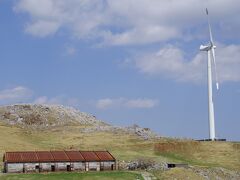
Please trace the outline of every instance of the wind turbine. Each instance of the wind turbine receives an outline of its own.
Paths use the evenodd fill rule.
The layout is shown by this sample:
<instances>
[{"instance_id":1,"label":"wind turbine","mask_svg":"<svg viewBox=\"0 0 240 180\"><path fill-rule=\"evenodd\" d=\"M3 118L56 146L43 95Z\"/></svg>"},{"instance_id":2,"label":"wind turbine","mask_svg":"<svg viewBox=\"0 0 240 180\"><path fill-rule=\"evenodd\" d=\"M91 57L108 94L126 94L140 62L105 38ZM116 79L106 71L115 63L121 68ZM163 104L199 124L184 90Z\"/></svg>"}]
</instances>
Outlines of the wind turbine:
<instances>
[{"instance_id":1,"label":"wind turbine","mask_svg":"<svg viewBox=\"0 0 240 180\"><path fill-rule=\"evenodd\" d=\"M216 140L215 132L215 128L214 109L213 99L212 84L213 84L212 77L212 63L214 64L215 68L215 72L216 86L217 90L219 89L219 85L216 70L216 64L215 51L216 47L213 42L213 40L211 28L209 17L208 9L206 9L206 14L208 18L208 25L210 37L210 43L207 45L201 45L200 47L200 51L206 51L207 53L208 61L207 65L208 69L207 73L208 75L208 108L209 112L208 116L209 120L209 140L213 141Z\"/></svg>"}]
</instances>

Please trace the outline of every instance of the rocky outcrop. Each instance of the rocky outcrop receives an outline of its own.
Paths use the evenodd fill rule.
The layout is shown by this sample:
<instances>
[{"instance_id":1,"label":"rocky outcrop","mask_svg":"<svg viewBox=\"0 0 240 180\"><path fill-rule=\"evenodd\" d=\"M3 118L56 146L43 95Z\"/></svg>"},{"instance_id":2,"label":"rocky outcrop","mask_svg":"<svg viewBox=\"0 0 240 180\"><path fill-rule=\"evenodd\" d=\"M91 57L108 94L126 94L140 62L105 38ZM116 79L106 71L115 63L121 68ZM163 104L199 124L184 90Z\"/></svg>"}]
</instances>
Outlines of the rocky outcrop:
<instances>
[{"instance_id":1,"label":"rocky outcrop","mask_svg":"<svg viewBox=\"0 0 240 180\"><path fill-rule=\"evenodd\" d=\"M191 166L190 169L191 170L195 173L199 175L205 179L208 180L214 179L223 180L227 179L236 180L240 179L240 172L232 170L229 170L221 167L207 168L202 168L194 166Z\"/></svg>"},{"instance_id":2,"label":"rocky outcrop","mask_svg":"<svg viewBox=\"0 0 240 180\"><path fill-rule=\"evenodd\" d=\"M132 134L136 135L142 139L147 140L158 137L157 135L148 128L142 128L137 125L130 126L128 127L112 126L99 120L94 116L80 111L74 108L70 107L65 107L61 105L51 105L29 104L18 104L16 105L4 106L0 107L0 121L4 122L10 125L14 125L19 126L23 128L29 128L38 129L49 128L58 126L71 125L87 125L80 129L82 133L110 132L114 134L122 133L123 132L128 134Z\"/></svg>"},{"instance_id":3,"label":"rocky outcrop","mask_svg":"<svg viewBox=\"0 0 240 180\"><path fill-rule=\"evenodd\" d=\"M167 167L167 163L165 162L156 162L152 160L148 159L136 159L138 160L126 161L128 162L124 161L119 162L119 168L123 170L137 170L154 171L159 170L163 171L168 169Z\"/></svg>"},{"instance_id":4,"label":"rocky outcrop","mask_svg":"<svg viewBox=\"0 0 240 180\"><path fill-rule=\"evenodd\" d=\"M81 112L78 110L71 107L66 107L59 105L38 105L24 104L22 105L18 105L4 106L0 107L0 119L1 121L11 125L18 125L22 127L45 128L68 124L69 125L73 124L96 125L100 125L105 124L101 121L96 119L96 117L92 115L85 113Z\"/></svg>"},{"instance_id":5,"label":"rocky outcrop","mask_svg":"<svg viewBox=\"0 0 240 180\"><path fill-rule=\"evenodd\" d=\"M137 125L135 125L127 127L112 126L108 125L98 125L91 127L87 127L83 129L82 130L83 133L87 133L104 132L110 132L114 134L116 134L120 132L122 132L126 134L132 134L136 135L142 139L147 140L155 138L155 139L159 137L159 136L148 128L144 128L140 127Z\"/></svg>"}]
</instances>

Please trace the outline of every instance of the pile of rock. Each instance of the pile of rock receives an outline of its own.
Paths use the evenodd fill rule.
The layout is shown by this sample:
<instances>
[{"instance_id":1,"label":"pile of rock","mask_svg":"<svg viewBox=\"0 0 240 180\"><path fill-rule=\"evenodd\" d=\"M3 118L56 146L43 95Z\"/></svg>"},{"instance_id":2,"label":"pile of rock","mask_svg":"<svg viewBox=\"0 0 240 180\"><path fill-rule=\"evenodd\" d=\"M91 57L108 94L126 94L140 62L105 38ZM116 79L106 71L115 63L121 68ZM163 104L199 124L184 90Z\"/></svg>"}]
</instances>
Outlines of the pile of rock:
<instances>
[{"instance_id":1,"label":"pile of rock","mask_svg":"<svg viewBox=\"0 0 240 180\"><path fill-rule=\"evenodd\" d=\"M105 124L101 121L96 119L96 117L92 115L78 111L78 110L71 107L66 107L59 105L39 105L33 104L35 105L27 104L19 104L21 105L16 105L6 106L0 107L0 119L5 122L11 125L19 125L25 127L32 127L41 128L52 127L60 125L64 125L73 123L92 125L98 125Z\"/></svg>"},{"instance_id":2,"label":"pile of rock","mask_svg":"<svg viewBox=\"0 0 240 180\"><path fill-rule=\"evenodd\" d=\"M148 140L153 138L157 138L158 136L157 134L153 132L148 128L144 128L140 127L137 125L135 125L127 127L112 126L105 124L106 125L100 124L95 124L95 126L83 128L81 132L86 133L103 132L110 132L115 134L121 132L128 134L132 134L136 135L141 138L145 140Z\"/></svg>"},{"instance_id":3,"label":"pile of rock","mask_svg":"<svg viewBox=\"0 0 240 180\"><path fill-rule=\"evenodd\" d=\"M240 172L239 172L218 167L212 168L203 168L191 166L190 169L195 173L203 177L203 178L208 180L213 179L220 179L218 180L225 179L240 179Z\"/></svg>"},{"instance_id":4,"label":"pile of rock","mask_svg":"<svg viewBox=\"0 0 240 180\"><path fill-rule=\"evenodd\" d=\"M95 116L82 112L74 108L70 107L65 107L61 105L51 105L29 104L21 104L17 105L4 106L0 107L0 120L1 120L11 125L18 125L21 127L34 128L34 129L38 128L42 129L43 128L48 128L57 126L70 125L77 124L86 125L86 127L80 130L84 133L107 132L109 132L116 134L120 133L133 134L145 140L148 140L153 138L157 138L158 136L148 128L143 128L136 125L126 127L112 126L105 123L103 121L97 120Z\"/></svg>"},{"instance_id":5,"label":"pile of rock","mask_svg":"<svg viewBox=\"0 0 240 180\"><path fill-rule=\"evenodd\" d=\"M135 160L126 162L125 161L119 162L120 169L127 170L144 170L148 171L159 170L164 170L168 169L167 167L167 163L163 162L159 163L158 161L158 163L152 160L148 160L138 159L139 160Z\"/></svg>"},{"instance_id":6,"label":"pile of rock","mask_svg":"<svg viewBox=\"0 0 240 180\"><path fill-rule=\"evenodd\" d=\"M125 129L126 131L131 132L135 134L145 140L148 140L153 138L157 138L158 136L157 134L152 131L148 128L143 128L135 124L133 126L127 127Z\"/></svg>"}]
</instances>

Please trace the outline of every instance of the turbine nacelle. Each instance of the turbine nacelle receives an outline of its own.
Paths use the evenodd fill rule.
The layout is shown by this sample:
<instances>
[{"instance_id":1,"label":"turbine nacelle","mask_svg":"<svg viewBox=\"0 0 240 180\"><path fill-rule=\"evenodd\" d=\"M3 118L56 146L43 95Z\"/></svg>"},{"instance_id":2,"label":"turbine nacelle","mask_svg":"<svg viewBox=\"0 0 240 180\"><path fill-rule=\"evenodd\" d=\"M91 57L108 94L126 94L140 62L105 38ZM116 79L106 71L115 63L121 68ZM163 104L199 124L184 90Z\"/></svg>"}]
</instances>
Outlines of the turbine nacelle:
<instances>
[{"instance_id":1,"label":"turbine nacelle","mask_svg":"<svg viewBox=\"0 0 240 180\"><path fill-rule=\"evenodd\" d=\"M200 51L209 51L211 48L211 46L209 45L201 45L200 47Z\"/></svg>"},{"instance_id":2,"label":"turbine nacelle","mask_svg":"<svg viewBox=\"0 0 240 180\"><path fill-rule=\"evenodd\" d=\"M212 49L216 49L216 46L212 44L214 43L212 43L208 44L210 45L201 45L200 47L200 51L208 51Z\"/></svg>"}]
</instances>

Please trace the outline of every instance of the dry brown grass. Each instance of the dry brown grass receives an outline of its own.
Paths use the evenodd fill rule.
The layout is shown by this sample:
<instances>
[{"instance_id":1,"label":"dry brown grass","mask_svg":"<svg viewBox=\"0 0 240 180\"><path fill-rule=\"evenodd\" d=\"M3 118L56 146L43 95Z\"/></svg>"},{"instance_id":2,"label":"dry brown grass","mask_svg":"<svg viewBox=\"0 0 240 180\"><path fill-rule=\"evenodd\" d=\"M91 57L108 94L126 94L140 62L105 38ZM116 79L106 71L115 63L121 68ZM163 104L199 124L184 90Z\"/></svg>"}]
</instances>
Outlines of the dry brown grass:
<instances>
[{"instance_id":1,"label":"dry brown grass","mask_svg":"<svg viewBox=\"0 0 240 180\"><path fill-rule=\"evenodd\" d=\"M198 165L205 166L216 167L216 166L228 168L236 170L240 170L240 151L239 144L235 143L225 142L207 142L185 141L178 141L174 142L170 141L171 142L160 142L154 145L154 149L157 154L165 156L177 162L181 162Z\"/></svg>"},{"instance_id":2,"label":"dry brown grass","mask_svg":"<svg viewBox=\"0 0 240 180\"><path fill-rule=\"evenodd\" d=\"M200 146L200 142L194 141L171 141L167 142L160 142L155 144L154 147L155 151L161 152L164 153L180 153L187 154L192 153L198 151Z\"/></svg>"},{"instance_id":3,"label":"dry brown grass","mask_svg":"<svg viewBox=\"0 0 240 180\"><path fill-rule=\"evenodd\" d=\"M134 135L121 132L116 133L106 132L81 133L81 130L87 126L73 126L57 127L47 130L28 130L12 126L7 126L3 124L0 124L0 154L1 158L5 151L43 150L75 149L88 150L108 150L118 159L127 161L137 159L148 159L156 161L179 162L183 162L196 165L215 167L217 166L232 169L240 170L240 153L239 144L226 142L201 142L178 140L165 139L165 138L158 140L145 141Z\"/></svg>"},{"instance_id":4,"label":"dry brown grass","mask_svg":"<svg viewBox=\"0 0 240 180\"><path fill-rule=\"evenodd\" d=\"M199 175L188 169L178 168L173 168L175 169L171 169L167 171L161 172L155 172L154 174L158 179L163 180L161 179L166 180L188 180L186 179L193 180L205 180L204 178Z\"/></svg>"}]
</instances>

